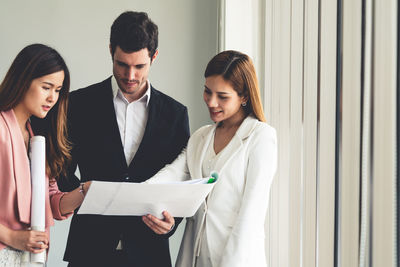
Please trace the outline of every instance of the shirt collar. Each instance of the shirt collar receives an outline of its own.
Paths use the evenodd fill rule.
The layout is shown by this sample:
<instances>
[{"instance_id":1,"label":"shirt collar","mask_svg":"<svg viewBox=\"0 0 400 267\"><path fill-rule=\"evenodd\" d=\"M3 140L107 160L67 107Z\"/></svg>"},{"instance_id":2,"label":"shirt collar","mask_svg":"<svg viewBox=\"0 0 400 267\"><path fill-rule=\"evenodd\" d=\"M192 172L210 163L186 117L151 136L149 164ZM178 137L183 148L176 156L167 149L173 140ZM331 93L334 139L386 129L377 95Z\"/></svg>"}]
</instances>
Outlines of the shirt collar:
<instances>
[{"instance_id":1,"label":"shirt collar","mask_svg":"<svg viewBox=\"0 0 400 267\"><path fill-rule=\"evenodd\" d=\"M114 76L112 76L111 80L111 84L113 96L113 100L114 99L119 95L124 101L127 101L125 97L120 89ZM135 101L135 102L140 101L146 101L146 107L148 107L150 99L151 91L150 81L148 79L147 81L147 86L145 94L142 97Z\"/></svg>"}]
</instances>

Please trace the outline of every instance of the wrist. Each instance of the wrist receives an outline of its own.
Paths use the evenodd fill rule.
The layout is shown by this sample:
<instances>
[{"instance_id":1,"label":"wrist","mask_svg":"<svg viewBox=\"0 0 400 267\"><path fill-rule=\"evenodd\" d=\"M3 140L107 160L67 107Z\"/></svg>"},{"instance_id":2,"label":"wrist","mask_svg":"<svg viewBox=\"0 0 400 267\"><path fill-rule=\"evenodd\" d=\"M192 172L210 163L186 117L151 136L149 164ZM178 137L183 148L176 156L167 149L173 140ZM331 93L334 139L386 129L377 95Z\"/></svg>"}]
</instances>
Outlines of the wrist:
<instances>
[{"instance_id":1,"label":"wrist","mask_svg":"<svg viewBox=\"0 0 400 267\"><path fill-rule=\"evenodd\" d=\"M11 246L11 242L15 239L13 236L15 231L11 229L7 228L6 228L4 232L4 234L2 242L7 245L10 246Z\"/></svg>"},{"instance_id":2,"label":"wrist","mask_svg":"<svg viewBox=\"0 0 400 267\"><path fill-rule=\"evenodd\" d=\"M175 222L171 227L168 232L164 233L166 234L170 233L175 227Z\"/></svg>"}]
</instances>

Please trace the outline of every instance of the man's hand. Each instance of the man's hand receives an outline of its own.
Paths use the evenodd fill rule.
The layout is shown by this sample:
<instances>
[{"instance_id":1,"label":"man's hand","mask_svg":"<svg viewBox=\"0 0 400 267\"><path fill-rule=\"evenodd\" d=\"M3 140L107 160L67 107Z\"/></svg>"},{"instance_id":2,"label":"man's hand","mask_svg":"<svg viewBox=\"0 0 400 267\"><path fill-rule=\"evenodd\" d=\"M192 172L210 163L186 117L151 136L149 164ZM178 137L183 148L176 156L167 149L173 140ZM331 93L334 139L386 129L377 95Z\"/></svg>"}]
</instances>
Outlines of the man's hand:
<instances>
[{"instance_id":1,"label":"man's hand","mask_svg":"<svg viewBox=\"0 0 400 267\"><path fill-rule=\"evenodd\" d=\"M162 215L163 213L164 218L165 219L161 220L154 216L149 214L145 216L142 216L142 219L145 224L157 234L166 234L172 230L175 223L174 219L167 211L163 211Z\"/></svg>"}]
</instances>

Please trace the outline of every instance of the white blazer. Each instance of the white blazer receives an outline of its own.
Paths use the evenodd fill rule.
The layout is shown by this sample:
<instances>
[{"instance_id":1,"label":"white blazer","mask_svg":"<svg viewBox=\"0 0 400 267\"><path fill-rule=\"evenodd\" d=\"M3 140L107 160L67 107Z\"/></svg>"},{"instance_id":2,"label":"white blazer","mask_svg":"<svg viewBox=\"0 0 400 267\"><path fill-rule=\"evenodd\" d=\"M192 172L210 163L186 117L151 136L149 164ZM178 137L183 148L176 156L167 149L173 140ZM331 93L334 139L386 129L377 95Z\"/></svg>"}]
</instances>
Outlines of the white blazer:
<instances>
[{"instance_id":1,"label":"white blazer","mask_svg":"<svg viewBox=\"0 0 400 267\"><path fill-rule=\"evenodd\" d=\"M214 169L219 173L219 178L208 198L207 202L202 205L193 217L188 218L176 265L182 267L194 266L201 244L202 235L206 230L212 265L220 267L266 266L264 225L268 206L270 189L277 163L277 145L275 129L267 124L248 116L243 122L230 142L225 148L227 153L222 153ZM208 125L199 129L190 137L187 147L174 162L166 166L158 173L146 182L153 183L160 180L165 181L196 179L202 177L202 166L205 153L215 131L216 125Z\"/></svg>"}]
</instances>

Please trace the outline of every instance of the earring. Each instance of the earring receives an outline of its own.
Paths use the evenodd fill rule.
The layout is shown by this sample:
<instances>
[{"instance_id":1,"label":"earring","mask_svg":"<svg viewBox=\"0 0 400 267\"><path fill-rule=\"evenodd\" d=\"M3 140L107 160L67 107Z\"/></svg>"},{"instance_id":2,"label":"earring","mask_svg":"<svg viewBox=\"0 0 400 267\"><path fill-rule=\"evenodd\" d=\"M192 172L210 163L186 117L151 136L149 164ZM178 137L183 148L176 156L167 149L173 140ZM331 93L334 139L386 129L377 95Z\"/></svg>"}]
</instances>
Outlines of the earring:
<instances>
[{"instance_id":1,"label":"earring","mask_svg":"<svg viewBox=\"0 0 400 267\"><path fill-rule=\"evenodd\" d=\"M241 104L244 108L247 104L247 102L244 102Z\"/></svg>"}]
</instances>

